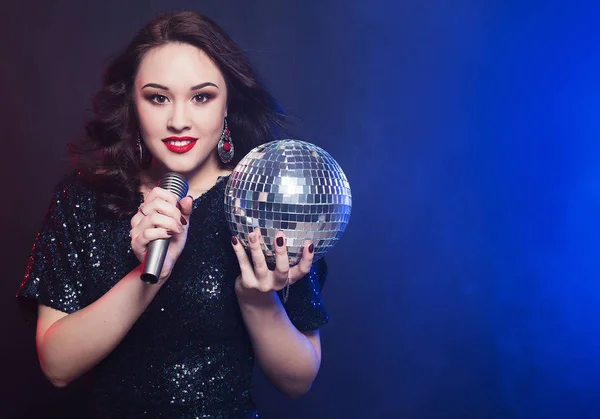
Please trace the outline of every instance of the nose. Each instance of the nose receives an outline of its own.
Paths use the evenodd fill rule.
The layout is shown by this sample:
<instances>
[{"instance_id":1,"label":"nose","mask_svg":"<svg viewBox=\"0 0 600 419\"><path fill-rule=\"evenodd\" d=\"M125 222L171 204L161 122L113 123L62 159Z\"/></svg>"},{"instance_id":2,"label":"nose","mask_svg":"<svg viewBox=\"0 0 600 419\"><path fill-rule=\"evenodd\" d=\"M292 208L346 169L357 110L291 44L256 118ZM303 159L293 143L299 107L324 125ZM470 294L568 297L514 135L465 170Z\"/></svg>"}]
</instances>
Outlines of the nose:
<instances>
[{"instance_id":1,"label":"nose","mask_svg":"<svg viewBox=\"0 0 600 419\"><path fill-rule=\"evenodd\" d=\"M173 131L180 132L188 130L191 128L191 124L187 108L184 103L180 102L176 102L171 108L172 112L168 121L168 128Z\"/></svg>"}]
</instances>

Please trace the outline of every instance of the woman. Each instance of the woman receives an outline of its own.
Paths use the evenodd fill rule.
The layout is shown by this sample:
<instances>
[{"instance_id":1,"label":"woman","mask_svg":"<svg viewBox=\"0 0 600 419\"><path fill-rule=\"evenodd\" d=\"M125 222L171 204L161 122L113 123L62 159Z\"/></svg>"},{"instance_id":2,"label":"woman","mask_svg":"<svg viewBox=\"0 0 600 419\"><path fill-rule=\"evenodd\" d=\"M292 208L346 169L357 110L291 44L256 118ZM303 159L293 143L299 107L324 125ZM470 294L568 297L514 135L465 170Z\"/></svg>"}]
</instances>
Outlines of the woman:
<instances>
[{"instance_id":1,"label":"woman","mask_svg":"<svg viewBox=\"0 0 600 419\"><path fill-rule=\"evenodd\" d=\"M327 271L323 260L313 264L313 245L307 242L300 264L289 269L284 235L280 233L274 242L277 258L275 270L269 270L260 249L260 230L249 235L249 252L230 234L223 210L223 195L227 178L235 164L256 145L273 139L281 118L270 95L263 89L240 50L226 34L210 20L194 11L162 15L143 28L123 53L108 66L102 88L95 98L95 119L87 124L88 145L75 149L81 156L77 170L58 185L33 250L18 296L38 299L36 340L41 368L52 384L61 387L84 375L89 379L93 412L100 418L171 417L258 418L250 393L254 360L277 389L294 398L308 391L320 367L321 352L318 328L329 320L319 294ZM171 237L171 241L158 284L148 285L140 279L146 247L152 240ZM170 170L184 175L189 183L189 195L178 202L174 194L155 185ZM288 301L283 305L283 290L290 284Z\"/></svg>"}]
</instances>

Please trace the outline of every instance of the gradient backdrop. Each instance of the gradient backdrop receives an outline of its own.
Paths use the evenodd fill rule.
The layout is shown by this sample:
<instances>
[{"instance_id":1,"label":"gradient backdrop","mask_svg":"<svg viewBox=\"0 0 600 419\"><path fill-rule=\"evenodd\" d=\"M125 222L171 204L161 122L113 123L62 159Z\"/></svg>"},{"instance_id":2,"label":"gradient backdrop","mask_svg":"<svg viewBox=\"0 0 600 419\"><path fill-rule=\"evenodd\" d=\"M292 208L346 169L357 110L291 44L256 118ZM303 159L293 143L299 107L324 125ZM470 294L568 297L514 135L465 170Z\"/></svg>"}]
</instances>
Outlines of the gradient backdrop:
<instances>
[{"instance_id":1,"label":"gradient backdrop","mask_svg":"<svg viewBox=\"0 0 600 419\"><path fill-rule=\"evenodd\" d=\"M0 293L0 370L3 390L0 394L1 418L78 417L79 386L56 390L42 377L35 353L33 328L25 325L13 300L53 186L66 168L65 144L81 133L83 117L109 55L121 49L141 24L159 12L177 8L196 8L218 21L245 50L285 109L296 118L294 136L321 145L339 161L350 181L354 198L353 213L344 238L328 257L331 275L323 294L332 320L322 331L324 352L322 370L310 393L297 401L285 400L260 378L254 395L266 418L343 418L592 419L600 417L599 297L600 251L597 240L600 208L600 52L599 8L591 1L478 0L162 1L5 1L0 12L0 114L3 241Z\"/></svg>"}]
</instances>

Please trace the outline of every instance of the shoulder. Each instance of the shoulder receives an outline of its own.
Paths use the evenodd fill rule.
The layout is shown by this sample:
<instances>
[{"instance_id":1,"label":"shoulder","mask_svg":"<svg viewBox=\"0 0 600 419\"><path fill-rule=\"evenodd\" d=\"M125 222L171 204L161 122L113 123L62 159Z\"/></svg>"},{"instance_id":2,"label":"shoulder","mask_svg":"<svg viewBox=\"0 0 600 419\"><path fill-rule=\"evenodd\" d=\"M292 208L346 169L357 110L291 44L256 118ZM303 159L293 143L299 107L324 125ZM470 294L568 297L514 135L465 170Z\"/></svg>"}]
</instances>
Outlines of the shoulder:
<instances>
[{"instance_id":1,"label":"shoulder","mask_svg":"<svg viewBox=\"0 0 600 419\"><path fill-rule=\"evenodd\" d=\"M80 170L72 170L61 177L55 185L52 194L52 204L59 207L84 205L89 206L95 202L95 195L92 186L89 181Z\"/></svg>"},{"instance_id":2,"label":"shoulder","mask_svg":"<svg viewBox=\"0 0 600 419\"><path fill-rule=\"evenodd\" d=\"M71 170L62 175L62 176L57 183L57 187L64 188L66 193L70 190L77 190L86 189L91 190L91 186L90 184L89 177L85 176L81 170Z\"/></svg>"}]
</instances>

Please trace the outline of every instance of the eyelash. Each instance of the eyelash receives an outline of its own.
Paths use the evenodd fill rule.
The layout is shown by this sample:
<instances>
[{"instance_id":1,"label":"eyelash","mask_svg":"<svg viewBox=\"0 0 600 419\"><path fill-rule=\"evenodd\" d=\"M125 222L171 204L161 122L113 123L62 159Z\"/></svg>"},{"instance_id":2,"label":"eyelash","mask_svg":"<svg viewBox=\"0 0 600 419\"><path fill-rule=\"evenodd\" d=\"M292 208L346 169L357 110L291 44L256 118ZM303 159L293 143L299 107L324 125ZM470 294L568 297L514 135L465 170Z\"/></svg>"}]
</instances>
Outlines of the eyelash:
<instances>
[{"instance_id":1,"label":"eyelash","mask_svg":"<svg viewBox=\"0 0 600 419\"><path fill-rule=\"evenodd\" d=\"M196 103L205 103L212 99L212 95L211 95L207 93L199 93L194 96L194 98L201 97L203 98L202 101Z\"/></svg>"},{"instance_id":2,"label":"eyelash","mask_svg":"<svg viewBox=\"0 0 600 419\"><path fill-rule=\"evenodd\" d=\"M165 103L166 99L167 99L166 96L158 94L152 94L147 97L149 101L157 105L161 105ZM164 100L162 102L158 102L157 99L160 98Z\"/></svg>"},{"instance_id":3,"label":"eyelash","mask_svg":"<svg viewBox=\"0 0 600 419\"><path fill-rule=\"evenodd\" d=\"M165 96L157 93L149 96L148 95L148 100L154 104L160 106L165 104L165 102L169 99ZM205 93L199 93L195 95L194 94L193 98L201 98L200 101L194 101L199 104L204 104L208 102L213 97L211 94ZM160 98L161 102L160 102L156 100Z\"/></svg>"}]
</instances>

